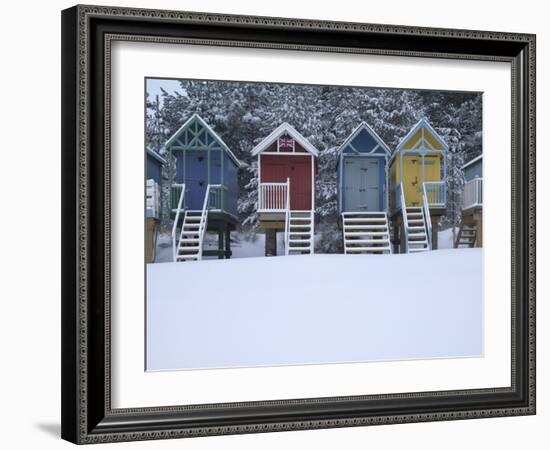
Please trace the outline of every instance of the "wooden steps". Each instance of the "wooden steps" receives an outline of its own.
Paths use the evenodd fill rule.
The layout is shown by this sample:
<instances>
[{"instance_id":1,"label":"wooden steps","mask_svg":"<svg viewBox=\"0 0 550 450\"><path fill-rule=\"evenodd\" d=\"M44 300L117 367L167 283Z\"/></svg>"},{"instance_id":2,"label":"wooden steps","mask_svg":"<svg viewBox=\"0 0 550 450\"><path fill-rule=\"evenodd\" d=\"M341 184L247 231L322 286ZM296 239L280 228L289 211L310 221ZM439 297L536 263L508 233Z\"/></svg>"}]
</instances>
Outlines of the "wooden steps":
<instances>
[{"instance_id":1,"label":"wooden steps","mask_svg":"<svg viewBox=\"0 0 550 450\"><path fill-rule=\"evenodd\" d=\"M285 237L285 255L306 254L314 254L314 211L303 211L291 210L286 212Z\"/></svg>"},{"instance_id":2,"label":"wooden steps","mask_svg":"<svg viewBox=\"0 0 550 450\"><path fill-rule=\"evenodd\" d=\"M345 254L391 254L391 247L388 220L386 212L344 212L342 216L344 247Z\"/></svg>"}]
</instances>

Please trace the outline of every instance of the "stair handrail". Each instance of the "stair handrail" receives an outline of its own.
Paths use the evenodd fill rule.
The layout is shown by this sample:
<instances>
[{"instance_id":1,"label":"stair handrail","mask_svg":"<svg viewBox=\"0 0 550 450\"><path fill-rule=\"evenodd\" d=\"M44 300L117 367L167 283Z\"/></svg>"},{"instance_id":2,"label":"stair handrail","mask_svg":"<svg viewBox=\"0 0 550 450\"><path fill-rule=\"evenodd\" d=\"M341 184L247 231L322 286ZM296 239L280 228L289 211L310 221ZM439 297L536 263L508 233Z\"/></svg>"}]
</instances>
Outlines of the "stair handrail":
<instances>
[{"instance_id":1,"label":"stair handrail","mask_svg":"<svg viewBox=\"0 0 550 450\"><path fill-rule=\"evenodd\" d=\"M423 212L423 218L426 226L426 230L428 245L429 250L432 250L432 228L431 217L429 209L429 205L427 197L426 184L427 183L423 182L422 187Z\"/></svg>"},{"instance_id":2,"label":"stair handrail","mask_svg":"<svg viewBox=\"0 0 550 450\"><path fill-rule=\"evenodd\" d=\"M403 220L404 234L403 238L405 239L405 253L409 253L408 232L408 228L407 207L405 201L405 197L403 187L403 183L401 183L397 186L399 186L401 206L401 212Z\"/></svg>"},{"instance_id":3,"label":"stair handrail","mask_svg":"<svg viewBox=\"0 0 550 450\"><path fill-rule=\"evenodd\" d=\"M179 221L180 213L185 210L184 206L182 209L185 193L185 184L173 184L172 187L181 187L181 191L178 202L175 219L173 224L171 236L172 236L172 243L173 261L177 263L176 240L176 236L177 226Z\"/></svg>"},{"instance_id":4,"label":"stair handrail","mask_svg":"<svg viewBox=\"0 0 550 450\"><path fill-rule=\"evenodd\" d=\"M210 193L210 189L212 185L208 184L206 189L201 216L199 228L199 247L198 260L202 260L203 251L203 247L204 237L207 226L207 222L209 206Z\"/></svg>"},{"instance_id":5,"label":"stair handrail","mask_svg":"<svg viewBox=\"0 0 550 450\"><path fill-rule=\"evenodd\" d=\"M285 256L289 256L289 243L290 221L290 178L287 178L286 185L286 198L285 221Z\"/></svg>"}]
</instances>

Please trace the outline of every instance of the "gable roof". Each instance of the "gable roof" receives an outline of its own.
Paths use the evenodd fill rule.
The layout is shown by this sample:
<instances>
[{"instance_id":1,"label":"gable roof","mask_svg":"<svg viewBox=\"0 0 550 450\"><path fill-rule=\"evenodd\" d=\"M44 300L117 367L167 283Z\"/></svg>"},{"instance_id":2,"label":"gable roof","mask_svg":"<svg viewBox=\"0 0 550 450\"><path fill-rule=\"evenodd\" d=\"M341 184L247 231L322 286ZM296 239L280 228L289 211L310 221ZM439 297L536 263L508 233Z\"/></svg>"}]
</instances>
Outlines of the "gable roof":
<instances>
[{"instance_id":1,"label":"gable roof","mask_svg":"<svg viewBox=\"0 0 550 450\"><path fill-rule=\"evenodd\" d=\"M269 146L275 142L277 138L286 133L292 137L297 142L308 152L317 157L319 152L315 147L294 128L289 123L283 123L274 130L258 144L252 149L252 155L254 156L266 150Z\"/></svg>"},{"instance_id":2,"label":"gable roof","mask_svg":"<svg viewBox=\"0 0 550 450\"><path fill-rule=\"evenodd\" d=\"M161 155L151 148L147 146L146 150L147 154L162 164L166 164L166 160Z\"/></svg>"},{"instance_id":3,"label":"gable roof","mask_svg":"<svg viewBox=\"0 0 550 450\"><path fill-rule=\"evenodd\" d=\"M448 149L448 145L435 130L425 118L423 118L417 122L405 136L401 140L397 146L396 151L401 150L404 146L417 131L423 127L427 129L437 142L446 150Z\"/></svg>"},{"instance_id":4,"label":"gable roof","mask_svg":"<svg viewBox=\"0 0 550 450\"><path fill-rule=\"evenodd\" d=\"M464 164L461 168L464 169L477 162L482 159L483 155L482 154L474 158L468 162Z\"/></svg>"},{"instance_id":5,"label":"gable roof","mask_svg":"<svg viewBox=\"0 0 550 450\"><path fill-rule=\"evenodd\" d=\"M368 125L365 121L362 121L351 133L344 141L340 146L338 152L342 152L345 146L355 139L362 130L366 130L375 140L378 144L386 153L389 157L391 155L391 151L385 143L374 130L373 128ZM374 147L374 149L370 151L373 152L378 147Z\"/></svg>"},{"instance_id":6,"label":"gable roof","mask_svg":"<svg viewBox=\"0 0 550 450\"><path fill-rule=\"evenodd\" d=\"M183 132L186 129L195 121L196 121L211 134L221 147L225 151L226 151L238 167L242 167L243 164L235 155L229 148L222 139L202 118L199 114L195 113L165 142L164 147L168 147L172 145Z\"/></svg>"}]
</instances>

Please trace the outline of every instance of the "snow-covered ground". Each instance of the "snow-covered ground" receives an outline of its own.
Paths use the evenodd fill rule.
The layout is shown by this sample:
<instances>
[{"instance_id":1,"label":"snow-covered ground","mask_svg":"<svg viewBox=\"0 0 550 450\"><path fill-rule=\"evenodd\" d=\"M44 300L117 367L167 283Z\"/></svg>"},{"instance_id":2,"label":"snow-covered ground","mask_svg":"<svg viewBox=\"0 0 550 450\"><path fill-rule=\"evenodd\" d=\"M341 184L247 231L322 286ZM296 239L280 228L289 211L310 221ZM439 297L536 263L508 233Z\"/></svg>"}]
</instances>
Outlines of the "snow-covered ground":
<instances>
[{"instance_id":1,"label":"snow-covered ground","mask_svg":"<svg viewBox=\"0 0 550 450\"><path fill-rule=\"evenodd\" d=\"M231 249L233 253L232 258L264 257L265 253L265 233L256 234L254 239L239 233L232 233L232 240ZM157 250L155 263L166 262L173 262L171 236L168 234L159 234L157 242ZM205 236L205 250L216 250L218 247L217 235L208 232ZM277 233L277 251L278 255L284 255L284 238L283 233ZM210 259L217 259L215 256ZM209 259L207 256L205 259Z\"/></svg>"},{"instance_id":2,"label":"snow-covered ground","mask_svg":"<svg viewBox=\"0 0 550 450\"><path fill-rule=\"evenodd\" d=\"M387 255L327 255L249 258L181 263L151 264L147 265L147 369L154 370L327 363L453 357L473 357L482 355L482 249L455 249L413 254Z\"/></svg>"},{"instance_id":3,"label":"snow-covered ground","mask_svg":"<svg viewBox=\"0 0 550 450\"><path fill-rule=\"evenodd\" d=\"M448 228L438 233L438 248L441 249L450 249L454 248L452 229L453 228ZM458 231L458 227L455 231L457 233Z\"/></svg>"}]
</instances>

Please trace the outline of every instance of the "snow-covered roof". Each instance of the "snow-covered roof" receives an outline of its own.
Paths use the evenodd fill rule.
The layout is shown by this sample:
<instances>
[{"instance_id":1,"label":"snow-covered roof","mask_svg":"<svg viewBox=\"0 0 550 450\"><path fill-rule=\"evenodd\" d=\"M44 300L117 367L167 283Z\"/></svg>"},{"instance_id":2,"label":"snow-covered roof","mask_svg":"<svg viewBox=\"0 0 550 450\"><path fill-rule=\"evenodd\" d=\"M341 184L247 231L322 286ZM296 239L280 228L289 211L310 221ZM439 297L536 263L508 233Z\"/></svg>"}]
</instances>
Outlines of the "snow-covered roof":
<instances>
[{"instance_id":1,"label":"snow-covered roof","mask_svg":"<svg viewBox=\"0 0 550 450\"><path fill-rule=\"evenodd\" d=\"M385 143L374 130L374 129L364 121L362 121L352 132L340 146L338 151L341 152L345 146L353 140L361 131L361 130L366 129L369 134L373 137L380 146L385 151L388 156L391 155L391 151Z\"/></svg>"},{"instance_id":2,"label":"snow-covered roof","mask_svg":"<svg viewBox=\"0 0 550 450\"><path fill-rule=\"evenodd\" d=\"M252 155L254 156L264 151L278 139L281 135L286 134L290 135L302 147L308 152L318 157L318 150L305 138L294 128L289 124L285 122L274 130L258 144L252 149Z\"/></svg>"},{"instance_id":3,"label":"snow-covered roof","mask_svg":"<svg viewBox=\"0 0 550 450\"><path fill-rule=\"evenodd\" d=\"M477 161L481 160L483 155L479 155L478 157L474 158L462 166L462 169L464 169L477 162Z\"/></svg>"},{"instance_id":4,"label":"snow-covered roof","mask_svg":"<svg viewBox=\"0 0 550 450\"><path fill-rule=\"evenodd\" d=\"M408 141L420 128L425 127L432 135L436 140L444 149L448 149L448 145L439 135L426 119L423 118L418 121L399 143L396 148L396 152L397 151L401 150Z\"/></svg>"},{"instance_id":5,"label":"snow-covered roof","mask_svg":"<svg viewBox=\"0 0 550 450\"><path fill-rule=\"evenodd\" d=\"M146 150L147 154L154 158L155 159L162 164L166 164L166 160L158 153L149 147L147 147Z\"/></svg>"},{"instance_id":6,"label":"snow-covered roof","mask_svg":"<svg viewBox=\"0 0 550 450\"><path fill-rule=\"evenodd\" d=\"M168 148L177 138L181 132L187 128L194 120L197 120L201 126L208 130L218 142L220 145L230 156L239 167L243 167L243 163L238 159L223 140L205 121L199 114L195 113L168 139L168 141L163 145Z\"/></svg>"}]
</instances>

